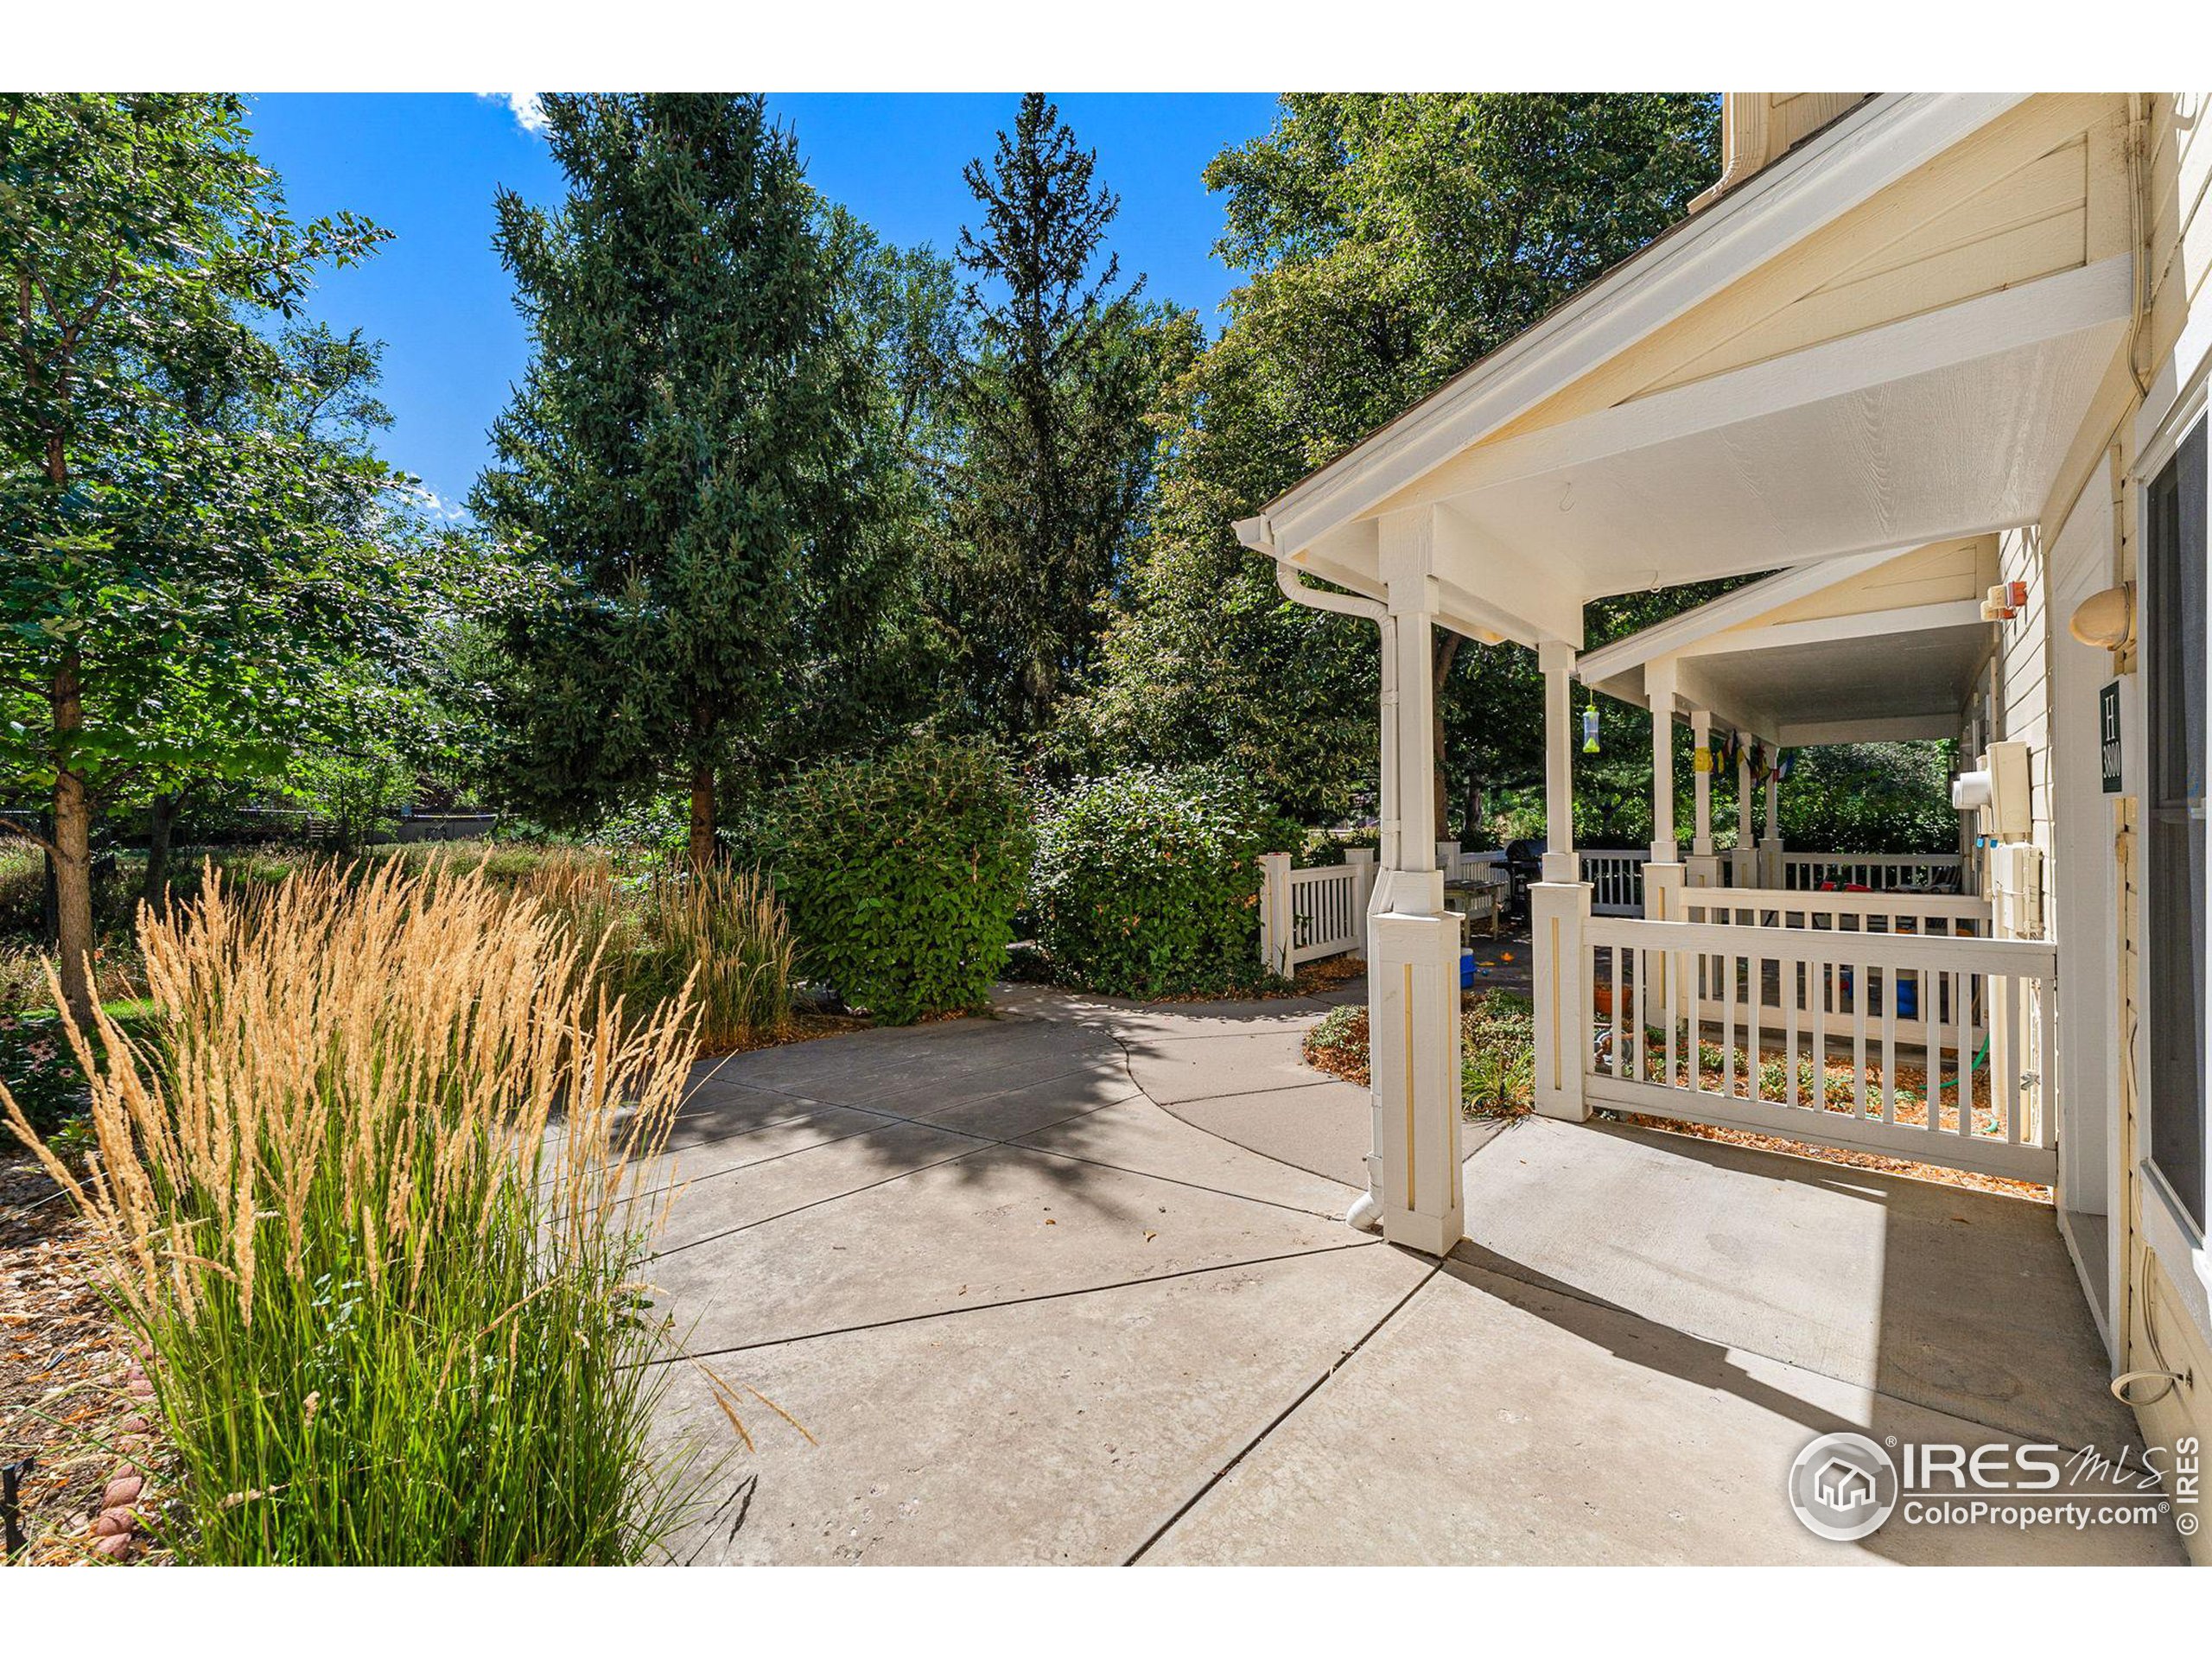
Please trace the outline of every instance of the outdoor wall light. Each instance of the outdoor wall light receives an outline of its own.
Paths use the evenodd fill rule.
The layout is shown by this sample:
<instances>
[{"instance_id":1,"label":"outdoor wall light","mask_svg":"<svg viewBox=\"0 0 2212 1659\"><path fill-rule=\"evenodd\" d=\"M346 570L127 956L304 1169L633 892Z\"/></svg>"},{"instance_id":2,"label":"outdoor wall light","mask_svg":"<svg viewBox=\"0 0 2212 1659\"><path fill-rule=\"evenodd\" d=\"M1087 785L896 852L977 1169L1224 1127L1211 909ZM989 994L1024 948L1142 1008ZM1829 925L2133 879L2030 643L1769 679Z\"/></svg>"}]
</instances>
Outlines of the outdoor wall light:
<instances>
[{"instance_id":1,"label":"outdoor wall light","mask_svg":"<svg viewBox=\"0 0 2212 1659\"><path fill-rule=\"evenodd\" d=\"M2112 651L2125 651L2133 644L2134 632L2133 585L2126 583L2108 588L2088 597L2075 608L2068 626L2070 635L2082 644Z\"/></svg>"}]
</instances>

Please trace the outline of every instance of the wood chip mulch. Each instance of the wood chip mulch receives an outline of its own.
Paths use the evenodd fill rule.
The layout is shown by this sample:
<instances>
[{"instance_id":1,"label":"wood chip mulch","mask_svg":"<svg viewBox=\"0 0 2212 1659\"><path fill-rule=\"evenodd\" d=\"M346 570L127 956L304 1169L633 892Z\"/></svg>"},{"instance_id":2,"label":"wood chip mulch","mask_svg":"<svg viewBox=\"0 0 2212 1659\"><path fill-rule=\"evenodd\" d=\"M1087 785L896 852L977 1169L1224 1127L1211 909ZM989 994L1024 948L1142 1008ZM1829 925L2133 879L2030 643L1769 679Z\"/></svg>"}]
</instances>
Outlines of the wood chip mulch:
<instances>
[{"instance_id":1,"label":"wood chip mulch","mask_svg":"<svg viewBox=\"0 0 2212 1659\"><path fill-rule=\"evenodd\" d=\"M154 1393L91 1279L94 1265L85 1230L67 1198L39 1166L11 1145L0 1151L0 1464L18 1466L17 1524L25 1541L11 1565L109 1564L167 1560L142 1527L142 1516L151 1512L162 1459L151 1424Z\"/></svg>"}]
</instances>

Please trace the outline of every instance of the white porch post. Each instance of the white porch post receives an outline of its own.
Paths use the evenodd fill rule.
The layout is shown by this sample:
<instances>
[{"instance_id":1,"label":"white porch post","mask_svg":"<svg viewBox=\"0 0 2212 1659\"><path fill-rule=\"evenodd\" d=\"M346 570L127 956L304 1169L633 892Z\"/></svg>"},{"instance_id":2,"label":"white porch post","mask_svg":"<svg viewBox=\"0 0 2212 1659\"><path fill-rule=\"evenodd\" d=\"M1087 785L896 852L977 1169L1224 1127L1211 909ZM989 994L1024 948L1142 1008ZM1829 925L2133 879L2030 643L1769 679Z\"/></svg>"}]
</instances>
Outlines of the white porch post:
<instances>
[{"instance_id":1,"label":"white porch post","mask_svg":"<svg viewBox=\"0 0 2212 1659\"><path fill-rule=\"evenodd\" d=\"M1652 920L1678 918L1681 912L1676 894L1684 884L1685 870L1680 861L1675 831L1673 751L1675 675L1671 660L1646 665L1647 701L1652 715L1653 838L1643 874L1644 915Z\"/></svg>"},{"instance_id":2,"label":"white porch post","mask_svg":"<svg viewBox=\"0 0 2212 1659\"><path fill-rule=\"evenodd\" d=\"M1390 616L1384 649L1394 655L1395 706L1383 711L1395 780L1396 835L1386 836L1385 868L1377 874L1378 907L1370 915L1368 965L1374 1140L1370 1160L1370 1211L1355 1206L1355 1223L1380 1221L1385 1239L1438 1256L1448 1253L1465 1234L1460 1168L1459 918L1446 909L1432 827L1434 811L1433 633L1440 601L1433 570L1434 518L1430 510L1418 509L1386 516L1380 524L1380 552Z\"/></svg>"},{"instance_id":3,"label":"white porch post","mask_svg":"<svg viewBox=\"0 0 2212 1659\"><path fill-rule=\"evenodd\" d=\"M1753 817L1752 784L1748 745L1739 739L1736 766L1736 785L1738 826L1736 846L1731 858L1731 881L1733 886L1750 887L1758 885Z\"/></svg>"},{"instance_id":4,"label":"white porch post","mask_svg":"<svg viewBox=\"0 0 2212 1659\"><path fill-rule=\"evenodd\" d=\"M1580 1122L1590 1116L1584 1091L1585 1066L1590 1042L1584 931L1592 909L1592 889L1581 880L1573 843L1572 788L1573 721L1570 676L1576 653L1564 641L1547 640L1539 645L1539 661L1545 677L1548 842L1541 882L1530 888L1536 1022L1535 1108L1545 1116Z\"/></svg>"},{"instance_id":5,"label":"white porch post","mask_svg":"<svg viewBox=\"0 0 2212 1659\"><path fill-rule=\"evenodd\" d=\"M1289 978L1292 967L1290 957L1294 932L1290 875L1292 859L1288 853L1262 855L1262 879L1260 912L1262 961L1264 970L1279 977Z\"/></svg>"},{"instance_id":6,"label":"white porch post","mask_svg":"<svg viewBox=\"0 0 2212 1659\"><path fill-rule=\"evenodd\" d=\"M1687 864L1686 880L1688 886L1709 887L1719 885L1719 862L1714 855L1711 830L1711 788L1713 761L1711 745L1711 712L1702 709L1692 709L1691 718L1696 760L1694 775L1694 821L1691 856Z\"/></svg>"},{"instance_id":7,"label":"white porch post","mask_svg":"<svg viewBox=\"0 0 2212 1659\"><path fill-rule=\"evenodd\" d=\"M1759 845L1759 884L1764 887L1777 889L1783 887L1783 843L1778 827L1778 778L1774 767L1780 759L1778 748L1771 756L1764 788L1764 833Z\"/></svg>"},{"instance_id":8,"label":"white porch post","mask_svg":"<svg viewBox=\"0 0 2212 1659\"><path fill-rule=\"evenodd\" d=\"M1539 645L1539 659L1545 683L1545 725L1547 849L1542 864L1542 880L1548 883L1571 883L1579 880L1579 863L1573 849L1573 764L1574 727L1572 706L1572 671L1576 652L1564 641L1547 640Z\"/></svg>"},{"instance_id":9,"label":"white porch post","mask_svg":"<svg viewBox=\"0 0 2212 1659\"><path fill-rule=\"evenodd\" d=\"M1353 907L1356 913L1364 917L1370 909L1370 899L1376 886L1376 853L1375 849L1351 848L1344 851L1345 864L1352 871L1353 890ZM1363 927L1360 943L1351 954L1363 961L1366 950L1365 932Z\"/></svg>"}]
</instances>

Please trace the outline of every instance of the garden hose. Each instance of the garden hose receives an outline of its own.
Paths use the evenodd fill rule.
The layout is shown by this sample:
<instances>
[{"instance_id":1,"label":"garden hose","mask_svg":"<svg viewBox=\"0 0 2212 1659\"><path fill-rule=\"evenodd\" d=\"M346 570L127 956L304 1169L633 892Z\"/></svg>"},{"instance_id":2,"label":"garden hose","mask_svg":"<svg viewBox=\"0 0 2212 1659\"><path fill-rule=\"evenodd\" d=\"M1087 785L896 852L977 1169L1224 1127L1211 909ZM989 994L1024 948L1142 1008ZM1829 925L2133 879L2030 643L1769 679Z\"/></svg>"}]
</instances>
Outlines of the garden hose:
<instances>
[{"instance_id":1,"label":"garden hose","mask_svg":"<svg viewBox=\"0 0 2212 1659\"><path fill-rule=\"evenodd\" d=\"M1968 1076L1982 1068L1987 1056L1991 1039L1986 1034L1965 1073ZM1939 1090L1956 1088L1961 1077L1955 1075L1948 1082L1939 1081L1937 1086Z\"/></svg>"}]
</instances>

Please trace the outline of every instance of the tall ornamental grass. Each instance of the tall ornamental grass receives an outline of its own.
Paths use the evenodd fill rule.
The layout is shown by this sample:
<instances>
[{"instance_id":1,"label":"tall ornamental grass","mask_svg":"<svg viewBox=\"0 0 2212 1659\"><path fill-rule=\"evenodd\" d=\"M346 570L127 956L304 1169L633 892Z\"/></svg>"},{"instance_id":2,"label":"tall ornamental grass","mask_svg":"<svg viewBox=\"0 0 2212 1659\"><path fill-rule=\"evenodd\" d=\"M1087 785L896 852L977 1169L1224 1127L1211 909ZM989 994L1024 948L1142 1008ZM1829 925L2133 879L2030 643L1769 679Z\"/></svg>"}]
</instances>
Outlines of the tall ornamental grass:
<instances>
[{"instance_id":1,"label":"tall ornamental grass","mask_svg":"<svg viewBox=\"0 0 2212 1659\"><path fill-rule=\"evenodd\" d=\"M88 1072L97 1156L82 1176L39 1148L92 1225L115 1307L143 1351L181 1473L159 1526L183 1559L212 1563L618 1563L650 1557L679 1520L696 1476L686 1455L657 1458L647 1435L667 1368L650 1364L662 1337L640 1277L661 1214L645 1202L695 1049L694 1014L683 995L645 1020L626 1019L568 929L471 875L439 880L391 866L362 883L316 869L246 895L213 876L196 902L141 921L155 1034L135 1043L109 1020L69 1036ZM20 1109L0 1090L17 1134L36 1144Z\"/></svg>"},{"instance_id":2,"label":"tall ornamental grass","mask_svg":"<svg viewBox=\"0 0 2212 1659\"><path fill-rule=\"evenodd\" d=\"M644 944L631 969L636 994L664 995L687 984L698 1013L700 1041L717 1052L779 1035L790 1017L794 944L785 913L768 882L754 871L737 869L719 859L702 868L675 861L656 874L648 889L643 920Z\"/></svg>"}]
</instances>

